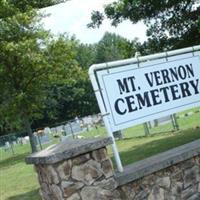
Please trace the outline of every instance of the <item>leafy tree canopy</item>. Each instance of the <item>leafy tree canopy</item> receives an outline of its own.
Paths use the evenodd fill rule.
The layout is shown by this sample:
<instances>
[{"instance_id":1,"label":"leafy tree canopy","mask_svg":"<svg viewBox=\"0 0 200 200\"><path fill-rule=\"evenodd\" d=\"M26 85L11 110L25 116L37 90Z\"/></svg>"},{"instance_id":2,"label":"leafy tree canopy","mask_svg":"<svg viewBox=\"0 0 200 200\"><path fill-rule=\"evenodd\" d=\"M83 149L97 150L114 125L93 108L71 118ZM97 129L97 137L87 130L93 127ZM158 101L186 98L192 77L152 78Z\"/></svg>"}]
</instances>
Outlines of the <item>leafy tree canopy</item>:
<instances>
[{"instance_id":1,"label":"leafy tree canopy","mask_svg":"<svg viewBox=\"0 0 200 200\"><path fill-rule=\"evenodd\" d=\"M0 0L0 19L3 18L5 18L14 15L19 12L25 12L32 9L38 9L54 5L60 3L64 2L65 0L31 0L32 1L26 0L14 0L16 1L10 0Z\"/></svg>"},{"instance_id":2,"label":"leafy tree canopy","mask_svg":"<svg viewBox=\"0 0 200 200\"><path fill-rule=\"evenodd\" d=\"M0 86L1 90L0 105L0 111L5 114L0 116L4 123L10 124L21 123L29 135L33 152L36 151L36 147L34 143L33 135L31 129L31 125L33 120L41 117L41 111L45 105L44 103L48 94L48 85L64 81L73 82L71 74L75 71L80 71L73 59L73 51L71 51L71 44L70 42L64 45L61 41L63 40L63 36L54 41L49 33L43 29L39 22L42 16L34 9L26 9L26 12L22 12L16 9L15 14L6 16L6 10L4 10L5 17L0 19ZM21 1L14 1L13 6L17 8ZM3 3L10 3L12 9L12 2L3 1ZM1 7L1 9L5 9L5 7Z\"/></svg>"},{"instance_id":3,"label":"leafy tree canopy","mask_svg":"<svg viewBox=\"0 0 200 200\"><path fill-rule=\"evenodd\" d=\"M105 62L117 60L128 58L132 56L134 56L136 49L136 45L137 41L132 41L132 42L120 36L113 33L106 32L103 37L96 46L96 63L100 63Z\"/></svg>"},{"instance_id":4,"label":"leafy tree canopy","mask_svg":"<svg viewBox=\"0 0 200 200\"><path fill-rule=\"evenodd\" d=\"M155 43L162 48L166 48L170 49L173 48L177 48L199 44L200 42L198 23L200 14L200 5L198 0L175 0L171 1L165 0L120 0L107 5L104 10L104 14L110 19L112 20L112 25L116 26L121 22L128 19L134 23L143 20L148 27L147 36L149 36L149 42L152 47ZM105 18L103 14L98 11L94 11L91 18L92 22L87 26L92 27L96 27L100 26L104 18Z\"/></svg>"}]
</instances>

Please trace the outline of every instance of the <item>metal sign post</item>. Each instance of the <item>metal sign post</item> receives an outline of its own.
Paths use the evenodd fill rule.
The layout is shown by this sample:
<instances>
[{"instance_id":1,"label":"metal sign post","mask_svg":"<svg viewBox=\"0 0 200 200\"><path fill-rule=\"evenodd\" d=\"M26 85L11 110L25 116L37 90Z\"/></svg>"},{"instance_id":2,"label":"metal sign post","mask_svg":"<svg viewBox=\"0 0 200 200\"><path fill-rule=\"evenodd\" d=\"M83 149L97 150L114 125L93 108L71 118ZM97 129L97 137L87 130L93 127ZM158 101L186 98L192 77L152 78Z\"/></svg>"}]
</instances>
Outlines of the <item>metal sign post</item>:
<instances>
[{"instance_id":1,"label":"metal sign post","mask_svg":"<svg viewBox=\"0 0 200 200\"><path fill-rule=\"evenodd\" d=\"M117 147L115 141L112 130L111 130L108 119L107 116L108 118L109 113L107 113L102 101L98 101L98 103L104 122L104 123L108 132L108 136L112 138L113 142L112 147L112 149L116 163L118 171L121 172L123 172L123 169L121 161ZM94 91L97 99L100 99L101 97L101 88L99 88L96 80L94 72L89 74L91 80Z\"/></svg>"}]
</instances>

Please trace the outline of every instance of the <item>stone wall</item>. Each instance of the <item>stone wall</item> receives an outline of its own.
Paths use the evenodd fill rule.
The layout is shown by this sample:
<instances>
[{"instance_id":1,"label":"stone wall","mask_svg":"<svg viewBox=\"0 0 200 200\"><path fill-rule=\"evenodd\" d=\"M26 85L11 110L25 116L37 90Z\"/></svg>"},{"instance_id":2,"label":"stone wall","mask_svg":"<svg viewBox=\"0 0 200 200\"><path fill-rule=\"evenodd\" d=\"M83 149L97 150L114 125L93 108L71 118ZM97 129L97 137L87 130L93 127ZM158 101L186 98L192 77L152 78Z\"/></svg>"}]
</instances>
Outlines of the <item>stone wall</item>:
<instances>
[{"instance_id":1,"label":"stone wall","mask_svg":"<svg viewBox=\"0 0 200 200\"><path fill-rule=\"evenodd\" d=\"M121 199L134 200L200 200L200 155L193 158L167 168L147 176L121 186L117 189L121 192Z\"/></svg>"},{"instance_id":2,"label":"stone wall","mask_svg":"<svg viewBox=\"0 0 200 200\"><path fill-rule=\"evenodd\" d=\"M106 146L112 143L112 138L102 138L104 139L76 140L66 141L35 154L26 158L26 162L33 165L34 163L40 185L40 194L44 200L200 200L200 140L182 146L138 162L125 167L123 173L114 172L111 161L107 154Z\"/></svg>"}]
</instances>

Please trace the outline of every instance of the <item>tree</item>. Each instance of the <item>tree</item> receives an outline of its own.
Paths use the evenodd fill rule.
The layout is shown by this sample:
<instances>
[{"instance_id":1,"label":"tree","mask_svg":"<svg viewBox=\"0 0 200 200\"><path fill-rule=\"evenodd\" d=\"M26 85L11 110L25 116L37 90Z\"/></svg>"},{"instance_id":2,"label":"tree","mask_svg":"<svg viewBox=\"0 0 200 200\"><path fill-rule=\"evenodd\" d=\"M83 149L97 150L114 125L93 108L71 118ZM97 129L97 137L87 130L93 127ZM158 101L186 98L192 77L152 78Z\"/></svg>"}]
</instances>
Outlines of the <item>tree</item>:
<instances>
[{"instance_id":1,"label":"tree","mask_svg":"<svg viewBox=\"0 0 200 200\"><path fill-rule=\"evenodd\" d=\"M43 110L45 118L45 123L51 122L51 120L59 122L73 118L78 115L82 113L84 109L84 101L82 97L85 93L85 84L88 80L86 74L86 70L84 70L79 66L81 65L77 60L77 51L78 41L74 38L70 38L64 34L57 39L52 40L50 45L48 47L48 51L51 55L51 59L50 63L57 68L57 77L49 82L48 87L48 94L45 102L46 106L44 110ZM36 127L38 124L38 122L35 122ZM40 127L42 124L40 120Z\"/></svg>"},{"instance_id":2,"label":"tree","mask_svg":"<svg viewBox=\"0 0 200 200\"><path fill-rule=\"evenodd\" d=\"M128 57L133 56L134 56L136 48L135 49L135 45L136 41L131 42L124 38L120 36L113 33L106 32L103 37L96 46L96 60L95 58L96 63L101 63L111 61L128 58Z\"/></svg>"},{"instance_id":3,"label":"tree","mask_svg":"<svg viewBox=\"0 0 200 200\"><path fill-rule=\"evenodd\" d=\"M42 82L45 78L44 75L46 70L44 68L47 64L47 59L45 59L45 54L44 50L40 48L40 46L47 36L49 34L42 30L38 27L34 27L33 23L37 21L35 11L30 11L25 14L19 13L10 17L8 17L0 21L0 65L1 69L0 73L2 93L1 106L2 110L11 118L15 117L20 119L29 134L31 144L33 153L36 149L33 137L30 124L31 124L31 116L35 114L36 110L40 108L37 106L42 99L42 93L40 88L43 87Z\"/></svg>"},{"instance_id":4,"label":"tree","mask_svg":"<svg viewBox=\"0 0 200 200\"><path fill-rule=\"evenodd\" d=\"M88 67L95 63L96 49L95 45L88 44L84 44L77 42L76 53L77 51L76 55L76 59L79 64L80 65L82 69L88 69Z\"/></svg>"},{"instance_id":5,"label":"tree","mask_svg":"<svg viewBox=\"0 0 200 200\"><path fill-rule=\"evenodd\" d=\"M65 79L61 82L57 81L49 87L49 94L47 103L51 105L51 110L55 110L54 114L54 124L56 120L58 122L69 120L78 116L83 116L88 115L92 113L96 113L98 111L94 93L92 89L90 81L88 75L88 69L91 64L95 63L95 47L92 45L88 45L82 44L74 38L64 37L59 39L56 46L53 44L54 51L51 47L51 51L53 50L54 53L52 57L56 59L65 52L71 52L67 54L70 55L72 59L65 59L65 66L69 66L66 68L72 72L67 75L71 78ZM69 60L72 63L68 63Z\"/></svg>"},{"instance_id":6,"label":"tree","mask_svg":"<svg viewBox=\"0 0 200 200\"><path fill-rule=\"evenodd\" d=\"M199 18L200 14L200 5L197 0L180 0L170 1L166 0L162 1L158 0L119 0L115 2L107 5L104 10L105 14L108 18L112 20L112 25L116 26L118 24L122 21L127 19L134 23L136 23L142 20L144 21L148 28L147 35L150 38L146 44L156 48L155 44L161 47L154 50L155 51L167 49L179 48L199 44L200 42L198 23ZM92 23L89 24L89 27L96 27L100 26L104 18L103 14L98 11L92 13Z\"/></svg>"},{"instance_id":7,"label":"tree","mask_svg":"<svg viewBox=\"0 0 200 200\"><path fill-rule=\"evenodd\" d=\"M0 19L4 19L5 18L10 17L20 12L22 13L26 13L28 10L37 9L38 9L50 6L61 3L67 1L65 0L42 0L44 1L36 0L31 0L33 1L25 0L14 0L16 1L8 0L0 0L0 6L1 4L0 11Z\"/></svg>"},{"instance_id":8,"label":"tree","mask_svg":"<svg viewBox=\"0 0 200 200\"><path fill-rule=\"evenodd\" d=\"M70 59L65 51L62 53L62 57L53 58L53 51L50 50L51 44L50 34L46 31L45 32L39 23L42 15L38 14L37 10L32 9L31 6L26 6L26 1L3 1L2 4L1 10L6 8L13 9L14 13L9 15L5 9L2 13L4 14L0 21L0 81L1 94L0 101L0 109L1 113L4 113L4 119L6 119L6 123L12 124L16 121L22 125L29 135L32 151L33 153L37 150L31 127L33 120L40 117L48 92L47 87L49 83L59 79L69 77L70 73L66 69L65 62ZM47 5L40 3L42 1L33 1L39 5ZM58 2L56 1L44 1L47 2Z\"/></svg>"}]
</instances>

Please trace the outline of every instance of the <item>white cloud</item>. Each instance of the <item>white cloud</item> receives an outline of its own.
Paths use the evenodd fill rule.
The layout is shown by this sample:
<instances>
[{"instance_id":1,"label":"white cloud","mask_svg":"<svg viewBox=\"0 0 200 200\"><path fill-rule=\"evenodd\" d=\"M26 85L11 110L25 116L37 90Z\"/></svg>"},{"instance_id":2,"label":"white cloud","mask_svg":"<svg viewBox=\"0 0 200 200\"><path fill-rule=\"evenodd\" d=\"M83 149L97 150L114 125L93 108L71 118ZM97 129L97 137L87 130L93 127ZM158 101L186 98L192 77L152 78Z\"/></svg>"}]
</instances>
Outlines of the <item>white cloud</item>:
<instances>
[{"instance_id":1,"label":"white cloud","mask_svg":"<svg viewBox=\"0 0 200 200\"><path fill-rule=\"evenodd\" d=\"M66 32L71 35L75 34L80 41L84 43L91 43L98 42L106 31L113 32L118 34L129 39L133 39L136 37L138 37L140 41L144 41L146 38L145 33L147 28L141 23L134 25L130 21L125 21L116 27L111 26L109 20L105 20L102 25L99 29L88 29L86 25L90 22L90 18L92 10L98 10L102 11L104 5L112 2L115 0L86 0L82 1L78 0L73 0L54 6L43 9L46 13L50 13L52 15L43 20L44 26L47 29L49 29L55 34Z\"/></svg>"}]
</instances>

